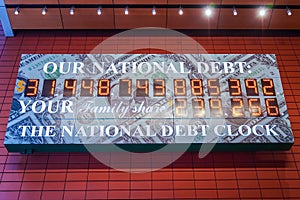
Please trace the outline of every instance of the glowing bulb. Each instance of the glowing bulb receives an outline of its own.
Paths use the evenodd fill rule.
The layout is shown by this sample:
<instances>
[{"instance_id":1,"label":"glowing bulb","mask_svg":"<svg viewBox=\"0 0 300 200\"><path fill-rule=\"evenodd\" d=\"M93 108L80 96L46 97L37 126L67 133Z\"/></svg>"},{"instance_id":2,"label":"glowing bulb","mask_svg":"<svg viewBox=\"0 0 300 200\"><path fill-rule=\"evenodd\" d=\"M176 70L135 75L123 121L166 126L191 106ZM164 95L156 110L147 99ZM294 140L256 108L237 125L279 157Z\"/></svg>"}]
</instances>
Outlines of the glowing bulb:
<instances>
[{"instance_id":1,"label":"glowing bulb","mask_svg":"<svg viewBox=\"0 0 300 200\"><path fill-rule=\"evenodd\" d=\"M291 9L287 7L286 10L288 16L291 16L292 14L292 13Z\"/></svg>"},{"instance_id":2,"label":"glowing bulb","mask_svg":"<svg viewBox=\"0 0 300 200\"><path fill-rule=\"evenodd\" d=\"M20 8L18 7L16 7L14 11L15 16L16 15L19 15L20 11Z\"/></svg>"},{"instance_id":3,"label":"glowing bulb","mask_svg":"<svg viewBox=\"0 0 300 200\"><path fill-rule=\"evenodd\" d=\"M157 14L156 11L155 7L153 5L152 14L152 15L156 15Z\"/></svg>"},{"instance_id":4,"label":"glowing bulb","mask_svg":"<svg viewBox=\"0 0 300 200\"><path fill-rule=\"evenodd\" d=\"M235 7L233 7L233 15L236 16L238 15L238 13Z\"/></svg>"},{"instance_id":5,"label":"glowing bulb","mask_svg":"<svg viewBox=\"0 0 300 200\"><path fill-rule=\"evenodd\" d=\"M102 10L100 5L97 10L97 15L101 15L102 14Z\"/></svg>"},{"instance_id":6,"label":"glowing bulb","mask_svg":"<svg viewBox=\"0 0 300 200\"><path fill-rule=\"evenodd\" d=\"M183 15L183 9L180 7L178 11L179 16L180 15Z\"/></svg>"},{"instance_id":7,"label":"glowing bulb","mask_svg":"<svg viewBox=\"0 0 300 200\"><path fill-rule=\"evenodd\" d=\"M129 13L128 6L126 6L124 12L125 15L128 15Z\"/></svg>"},{"instance_id":8,"label":"glowing bulb","mask_svg":"<svg viewBox=\"0 0 300 200\"><path fill-rule=\"evenodd\" d=\"M69 15L70 13L70 15L74 15L75 13L75 9L73 5L70 9Z\"/></svg>"},{"instance_id":9,"label":"glowing bulb","mask_svg":"<svg viewBox=\"0 0 300 200\"><path fill-rule=\"evenodd\" d=\"M47 7L45 6L42 10L42 15L46 15L47 11Z\"/></svg>"},{"instance_id":10,"label":"glowing bulb","mask_svg":"<svg viewBox=\"0 0 300 200\"><path fill-rule=\"evenodd\" d=\"M209 7L205 9L205 15L208 16L208 17L212 15L212 9Z\"/></svg>"},{"instance_id":11,"label":"glowing bulb","mask_svg":"<svg viewBox=\"0 0 300 200\"><path fill-rule=\"evenodd\" d=\"M264 17L266 14L266 9L264 8L260 8L259 12L259 16Z\"/></svg>"}]
</instances>

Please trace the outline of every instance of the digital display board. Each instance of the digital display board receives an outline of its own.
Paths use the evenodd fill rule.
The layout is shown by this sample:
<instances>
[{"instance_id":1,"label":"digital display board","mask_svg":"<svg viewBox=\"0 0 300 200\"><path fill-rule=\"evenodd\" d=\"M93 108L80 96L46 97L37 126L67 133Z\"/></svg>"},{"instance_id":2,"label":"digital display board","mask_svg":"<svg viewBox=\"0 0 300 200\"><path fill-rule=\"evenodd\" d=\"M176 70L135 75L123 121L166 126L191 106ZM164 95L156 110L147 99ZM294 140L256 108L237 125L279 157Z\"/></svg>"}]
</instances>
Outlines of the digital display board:
<instances>
[{"instance_id":1,"label":"digital display board","mask_svg":"<svg viewBox=\"0 0 300 200\"><path fill-rule=\"evenodd\" d=\"M289 149L294 141L275 55L271 54L115 54L23 54L21 60L10 114L4 143L9 151L83 151L82 146L93 145L100 151L110 145L124 145L142 149L146 145L158 146L167 144L176 145L190 143L193 148L208 143L215 143L216 149L224 150L238 147L242 150L276 149L281 150Z\"/></svg>"}]
</instances>

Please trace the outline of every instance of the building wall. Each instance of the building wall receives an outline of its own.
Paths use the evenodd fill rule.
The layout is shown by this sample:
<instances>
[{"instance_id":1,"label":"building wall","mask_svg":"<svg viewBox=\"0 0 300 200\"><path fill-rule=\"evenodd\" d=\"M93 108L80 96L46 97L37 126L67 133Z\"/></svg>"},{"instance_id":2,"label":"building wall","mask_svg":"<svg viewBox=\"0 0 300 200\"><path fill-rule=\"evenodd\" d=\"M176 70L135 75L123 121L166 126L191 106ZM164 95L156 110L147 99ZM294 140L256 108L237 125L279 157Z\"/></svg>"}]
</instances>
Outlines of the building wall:
<instances>
[{"instance_id":1,"label":"building wall","mask_svg":"<svg viewBox=\"0 0 300 200\"><path fill-rule=\"evenodd\" d=\"M198 152L192 153L186 153L173 163L164 168L157 171L146 173L127 173L114 170L100 163L87 153L37 153L30 155L21 155L17 153L7 153L3 144L10 107L21 53L87 53L99 43L113 34L96 31L18 31L15 38L5 38L1 31L0 42L0 194L0 199L66 199L143 198L178 198L247 199L300 199L300 193L300 119L299 115L300 109L300 37L213 37L191 36L210 53L276 53L290 117L295 138L295 143L290 151L258 152L225 152L211 153L203 159L198 159ZM179 41L174 41L174 46L183 53L197 53L188 48L183 48ZM157 50L151 50L146 48L136 53L157 53ZM120 49L126 46L126 42L119 44ZM150 38L145 38L145 44L150 42ZM118 49L109 49L113 52L118 53ZM173 156L170 152L162 156ZM160 42L164 42L164 39L160 38Z\"/></svg>"}]
</instances>

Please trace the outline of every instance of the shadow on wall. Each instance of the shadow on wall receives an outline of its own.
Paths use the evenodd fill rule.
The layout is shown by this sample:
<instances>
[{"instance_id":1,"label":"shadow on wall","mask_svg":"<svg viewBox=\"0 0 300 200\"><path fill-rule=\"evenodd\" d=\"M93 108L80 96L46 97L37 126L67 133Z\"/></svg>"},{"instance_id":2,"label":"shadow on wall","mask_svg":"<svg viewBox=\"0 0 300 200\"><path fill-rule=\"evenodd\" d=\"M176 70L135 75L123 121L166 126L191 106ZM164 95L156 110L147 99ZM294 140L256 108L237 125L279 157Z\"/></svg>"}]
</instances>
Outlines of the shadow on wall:
<instances>
[{"instance_id":1,"label":"shadow on wall","mask_svg":"<svg viewBox=\"0 0 300 200\"><path fill-rule=\"evenodd\" d=\"M125 155L127 153L113 152L111 153L101 153L96 156L102 156L102 159L107 161L106 164L113 166L118 166L119 169L122 170L129 166L135 169L143 171L147 171L147 169L154 169L159 166L164 166L164 169L168 169L172 170L174 168L182 169L186 168L201 169L226 168L230 169L235 168L248 168L252 169L263 168L261 169L270 168L288 168L295 163L288 157L290 154L283 152L240 152L236 153L228 152L212 152L202 159L199 159L198 152L186 152L181 157L171 164L166 162L168 159L174 155L173 153L162 153L150 157L145 162L145 156L141 153L140 155L142 159L135 158L135 160L132 159L128 160ZM87 153L57 153L53 154L45 153L36 153L32 155L20 155L14 154L9 156L7 161L12 167L12 163L18 169L23 168L27 170L61 170L72 169L76 170L85 169L94 170L109 169L112 168L100 162L91 155Z\"/></svg>"}]
</instances>

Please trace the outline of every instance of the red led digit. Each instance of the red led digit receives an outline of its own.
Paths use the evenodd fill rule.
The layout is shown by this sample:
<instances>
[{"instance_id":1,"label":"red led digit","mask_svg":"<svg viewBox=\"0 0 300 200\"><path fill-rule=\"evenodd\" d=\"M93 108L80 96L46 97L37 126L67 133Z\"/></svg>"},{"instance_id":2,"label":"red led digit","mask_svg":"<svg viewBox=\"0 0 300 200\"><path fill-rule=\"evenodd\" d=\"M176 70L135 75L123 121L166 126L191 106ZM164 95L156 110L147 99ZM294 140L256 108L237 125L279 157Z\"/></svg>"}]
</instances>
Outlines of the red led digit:
<instances>
[{"instance_id":1,"label":"red led digit","mask_svg":"<svg viewBox=\"0 0 300 200\"><path fill-rule=\"evenodd\" d=\"M258 94L259 96L257 83L256 79L245 79L245 84L247 95L248 96L258 96Z\"/></svg>"},{"instance_id":2,"label":"red led digit","mask_svg":"<svg viewBox=\"0 0 300 200\"><path fill-rule=\"evenodd\" d=\"M36 97L38 92L39 79L29 79L27 82L25 92L25 96L28 97Z\"/></svg>"},{"instance_id":3,"label":"red led digit","mask_svg":"<svg viewBox=\"0 0 300 200\"><path fill-rule=\"evenodd\" d=\"M234 98L232 99L231 100L232 116L235 117L243 117L244 115L244 106L243 99L241 98Z\"/></svg>"},{"instance_id":4,"label":"red led digit","mask_svg":"<svg viewBox=\"0 0 300 200\"><path fill-rule=\"evenodd\" d=\"M125 96L131 96L132 90L132 80L130 79L120 79L119 86L119 95L120 97Z\"/></svg>"},{"instance_id":5,"label":"red led digit","mask_svg":"<svg viewBox=\"0 0 300 200\"><path fill-rule=\"evenodd\" d=\"M202 80L200 79L193 79L189 82L191 82L191 89L192 95L197 96L203 96L203 87Z\"/></svg>"},{"instance_id":6,"label":"red led digit","mask_svg":"<svg viewBox=\"0 0 300 200\"><path fill-rule=\"evenodd\" d=\"M139 97L144 97L149 95L149 81L146 79L137 79L136 82L136 96Z\"/></svg>"},{"instance_id":7,"label":"red led digit","mask_svg":"<svg viewBox=\"0 0 300 200\"><path fill-rule=\"evenodd\" d=\"M209 99L210 109L211 116L219 117L223 116L222 104L221 99L217 98L212 98L214 99Z\"/></svg>"},{"instance_id":8,"label":"red led digit","mask_svg":"<svg viewBox=\"0 0 300 200\"><path fill-rule=\"evenodd\" d=\"M248 106L251 118L252 117L258 117L262 115L262 112L260 103L260 99L256 98L249 98L248 101Z\"/></svg>"},{"instance_id":9,"label":"red led digit","mask_svg":"<svg viewBox=\"0 0 300 200\"><path fill-rule=\"evenodd\" d=\"M204 117L205 115L205 108L204 99L200 99L196 98L198 99L192 99L192 104L194 115L194 117Z\"/></svg>"},{"instance_id":10,"label":"red led digit","mask_svg":"<svg viewBox=\"0 0 300 200\"><path fill-rule=\"evenodd\" d=\"M228 81L229 87L229 91L231 96L240 96L242 95L241 90L240 80L238 79L229 79Z\"/></svg>"},{"instance_id":11,"label":"red led digit","mask_svg":"<svg viewBox=\"0 0 300 200\"><path fill-rule=\"evenodd\" d=\"M272 79L263 79L261 80L262 84L262 88L264 96L275 96L275 93L274 84Z\"/></svg>"},{"instance_id":12,"label":"red led digit","mask_svg":"<svg viewBox=\"0 0 300 200\"><path fill-rule=\"evenodd\" d=\"M267 115L273 117L279 116L279 109L277 101L275 98L267 98L266 100L265 98L266 107Z\"/></svg>"},{"instance_id":13,"label":"red led digit","mask_svg":"<svg viewBox=\"0 0 300 200\"><path fill-rule=\"evenodd\" d=\"M185 96L186 94L186 83L185 79L174 79L174 95L177 96Z\"/></svg>"},{"instance_id":14,"label":"red led digit","mask_svg":"<svg viewBox=\"0 0 300 200\"><path fill-rule=\"evenodd\" d=\"M186 117L187 115L187 99L175 99L175 116L182 117Z\"/></svg>"},{"instance_id":15,"label":"red led digit","mask_svg":"<svg viewBox=\"0 0 300 200\"><path fill-rule=\"evenodd\" d=\"M101 96L110 96L110 80L108 79L99 79L98 84L98 94L96 95Z\"/></svg>"},{"instance_id":16,"label":"red led digit","mask_svg":"<svg viewBox=\"0 0 300 200\"><path fill-rule=\"evenodd\" d=\"M54 96L56 83L56 80L52 79L53 80L44 80L43 88L42 92L42 96L47 97Z\"/></svg>"},{"instance_id":17,"label":"red led digit","mask_svg":"<svg viewBox=\"0 0 300 200\"><path fill-rule=\"evenodd\" d=\"M166 84L164 79L154 79L153 87L154 95L155 96L165 96L166 94Z\"/></svg>"},{"instance_id":18,"label":"red led digit","mask_svg":"<svg viewBox=\"0 0 300 200\"><path fill-rule=\"evenodd\" d=\"M220 91L219 80L217 79L209 79L207 80L208 90L209 96L218 96L220 95Z\"/></svg>"},{"instance_id":19,"label":"red led digit","mask_svg":"<svg viewBox=\"0 0 300 200\"><path fill-rule=\"evenodd\" d=\"M94 84L94 80L88 79L83 79L81 83L81 89L80 96L93 96L93 90Z\"/></svg>"},{"instance_id":20,"label":"red led digit","mask_svg":"<svg viewBox=\"0 0 300 200\"><path fill-rule=\"evenodd\" d=\"M76 82L78 82L74 79L66 79L64 83L64 87L63 96L67 97L74 96L75 96L76 92Z\"/></svg>"}]
</instances>

